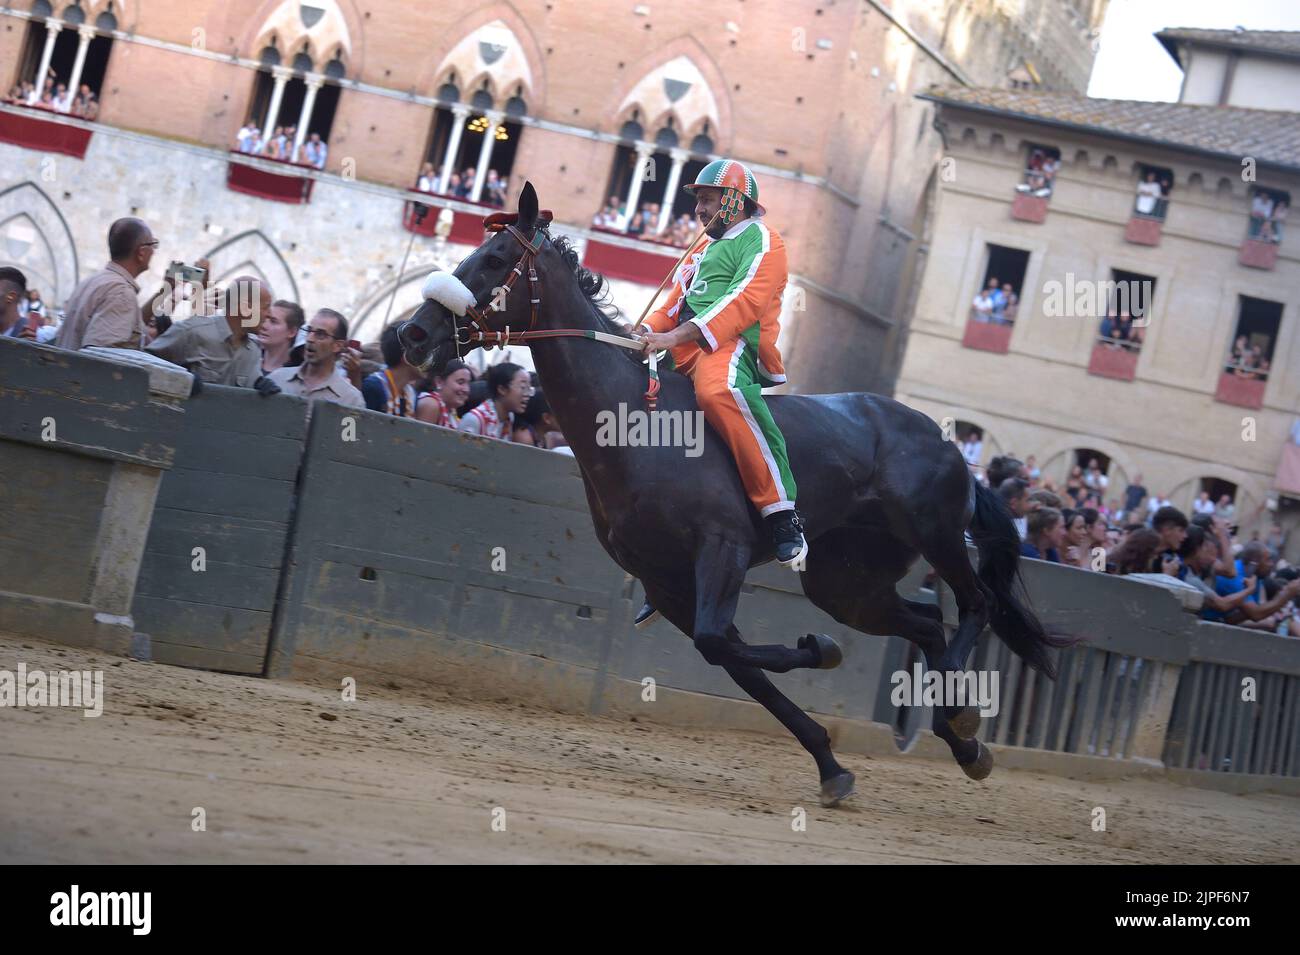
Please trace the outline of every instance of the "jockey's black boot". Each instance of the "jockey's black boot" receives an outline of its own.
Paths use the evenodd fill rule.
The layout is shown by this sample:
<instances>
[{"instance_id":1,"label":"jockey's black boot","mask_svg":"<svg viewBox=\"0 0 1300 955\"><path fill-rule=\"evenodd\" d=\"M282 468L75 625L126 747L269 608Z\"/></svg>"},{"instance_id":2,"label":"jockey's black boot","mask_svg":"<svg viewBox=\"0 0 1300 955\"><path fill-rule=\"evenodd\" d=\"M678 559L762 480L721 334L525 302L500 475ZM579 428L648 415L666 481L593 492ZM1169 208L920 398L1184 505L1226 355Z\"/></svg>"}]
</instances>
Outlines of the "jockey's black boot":
<instances>
[{"instance_id":1,"label":"jockey's black boot","mask_svg":"<svg viewBox=\"0 0 1300 955\"><path fill-rule=\"evenodd\" d=\"M636 629L644 629L660 618L659 613L647 600L638 612L634 620L634 625Z\"/></svg>"},{"instance_id":2,"label":"jockey's black boot","mask_svg":"<svg viewBox=\"0 0 1300 955\"><path fill-rule=\"evenodd\" d=\"M794 508L777 512L768 516L767 520L776 548L777 559L784 566L796 565L795 570L804 569L800 566L808 551L808 546L803 534L803 523Z\"/></svg>"}]
</instances>

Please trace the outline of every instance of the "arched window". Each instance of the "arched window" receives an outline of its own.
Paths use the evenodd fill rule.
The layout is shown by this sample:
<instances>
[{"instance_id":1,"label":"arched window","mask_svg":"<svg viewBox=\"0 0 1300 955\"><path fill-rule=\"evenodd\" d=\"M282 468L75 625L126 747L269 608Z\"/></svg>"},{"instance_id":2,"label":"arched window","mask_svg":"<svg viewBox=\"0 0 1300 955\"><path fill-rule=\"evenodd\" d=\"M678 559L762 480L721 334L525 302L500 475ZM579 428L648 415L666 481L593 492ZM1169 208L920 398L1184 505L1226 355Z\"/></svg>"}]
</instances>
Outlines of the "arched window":
<instances>
[{"instance_id":1,"label":"arched window","mask_svg":"<svg viewBox=\"0 0 1300 955\"><path fill-rule=\"evenodd\" d=\"M442 80L416 188L492 205L503 205L524 125L519 121L528 114L528 101L534 88L533 78L535 65L527 46L504 20L491 20L459 39L438 66L435 75Z\"/></svg>"},{"instance_id":2,"label":"arched window","mask_svg":"<svg viewBox=\"0 0 1300 955\"><path fill-rule=\"evenodd\" d=\"M699 229L693 215L695 198L684 190L712 156L714 146L711 131L718 118L718 104L707 79L689 55L680 55L648 71L625 95L616 115L624 118L619 128L620 145L616 151L602 207L592 224L597 228L613 229L644 238L679 245L690 243Z\"/></svg>"},{"instance_id":3,"label":"arched window","mask_svg":"<svg viewBox=\"0 0 1300 955\"><path fill-rule=\"evenodd\" d=\"M96 119L99 112L99 98L112 45L111 31L117 27L111 2L92 27L88 27L86 10L77 1L64 6L59 16L63 23L62 30L52 36L45 22L54 15L53 5L45 0L39 0L33 5L19 62L18 81L28 87L27 105L40 106L87 119Z\"/></svg>"},{"instance_id":4,"label":"arched window","mask_svg":"<svg viewBox=\"0 0 1300 955\"><path fill-rule=\"evenodd\" d=\"M497 109L487 81L473 94L467 107L459 106L461 95L453 72L439 89L438 98L443 105L435 108L428 145L416 184L416 189L498 207L504 207L509 190L508 185L523 127L518 120L528 113L522 85L517 85L504 107L502 119L493 126L487 114ZM485 153L485 138L490 135L493 141Z\"/></svg>"},{"instance_id":5,"label":"arched window","mask_svg":"<svg viewBox=\"0 0 1300 955\"><path fill-rule=\"evenodd\" d=\"M239 141L241 150L277 160L321 165L318 153L315 160L304 152L304 147L315 133L327 146L341 91L337 81L347 76L341 50L335 51L321 73L316 73L306 43L293 57L292 73L279 67L282 60L276 40L273 36L270 42L258 55L263 68L257 71L246 123L255 125L261 134L257 142Z\"/></svg>"}]
</instances>

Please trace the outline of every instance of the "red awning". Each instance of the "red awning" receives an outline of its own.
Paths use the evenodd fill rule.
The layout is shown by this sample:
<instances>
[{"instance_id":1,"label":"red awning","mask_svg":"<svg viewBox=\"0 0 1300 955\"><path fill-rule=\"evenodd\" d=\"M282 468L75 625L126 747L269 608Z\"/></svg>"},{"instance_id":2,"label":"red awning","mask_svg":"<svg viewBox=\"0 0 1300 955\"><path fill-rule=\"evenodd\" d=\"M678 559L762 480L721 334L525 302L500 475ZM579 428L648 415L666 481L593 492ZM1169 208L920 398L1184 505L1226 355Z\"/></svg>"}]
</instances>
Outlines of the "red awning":
<instances>
[{"instance_id":1,"label":"red awning","mask_svg":"<svg viewBox=\"0 0 1300 955\"><path fill-rule=\"evenodd\" d=\"M36 107L25 107L30 113L19 114L8 112L0 113L0 141L26 148L84 159L92 134L92 130L50 120L40 114L53 112Z\"/></svg>"},{"instance_id":2,"label":"red awning","mask_svg":"<svg viewBox=\"0 0 1300 955\"><path fill-rule=\"evenodd\" d=\"M665 245L663 253L611 244L592 238L587 241L583 264L586 268L611 278L635 282L648 285L658 285L672 268L681 249Z\"/></svg>"},{"instance_id":3,"label":"red awning","mask_svg":"<svg viewBox=\"0 0 1300 955\"><path fill-rule=\"evenodd\" d=\"M453 211L453 224L447 239L453 243L477 246L482 244L486 234L483 225L483 219L490 214L501 211L498 207L477 203L470 203L483 211L467 212ZM415 202L407 202L403 209L403 224L406 229L420 235L430 237L435 236L439 215L445 207L437 204L438 196L430 194L429 200L422 203L430 208L423 222L417 222L414 209ZM460 199L456 201L468 203L468 200Z\"/></svg>"},{"instance_id":4,"label":"red awning","mask_svg":"<svg viewBox=\"0 0 1300 955\"><path fill-rule=\"evenodd\" d=\"M1300 446L1289 442L1284 445L1275 480L1275 486L1277 490L1289 495L1300 497Z\"/></svg>"},{"instance_id":5,"label":"red awning","mask_svg":"<svg viewBox=\"0 0 1300 955\"><path fill-rule=\"evenodd\" d=\"M263 163L273 163L285 167L285 172L274 172L255 166L233 161L228 163L227 187L233 191L275 201L302 204L310 201L314 179L304 175L300 165L266 157L257 157Z\"/></svg>"}]
</instances>

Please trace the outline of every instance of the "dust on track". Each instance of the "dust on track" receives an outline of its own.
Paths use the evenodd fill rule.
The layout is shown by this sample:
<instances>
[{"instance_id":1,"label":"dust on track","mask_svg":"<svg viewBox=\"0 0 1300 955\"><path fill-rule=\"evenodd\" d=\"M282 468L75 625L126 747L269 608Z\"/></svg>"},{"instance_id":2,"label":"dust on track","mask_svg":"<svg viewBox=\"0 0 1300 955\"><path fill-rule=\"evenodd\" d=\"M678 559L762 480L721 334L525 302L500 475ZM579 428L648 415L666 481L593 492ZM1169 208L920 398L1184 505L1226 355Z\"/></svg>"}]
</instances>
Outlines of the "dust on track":
<instances>
[{"instance_id":1,"label":"dust on track","mask_svg":"<svg viewBox=\"0 0 1300 955\"><path fill-rule=\"evenodd\" d=\"M983 784L967 780L953 763L912 758L840 757L858 775L858 792L843 808L819 808L812 762L791 739L562 714L505 697L485 698L399 678L359 675L356 703L343 703L337 684L273 681L170 667L0 636L0 669L103 669L106 701L103 716L89 719L68 708L0 708L0 863L697 862L1295 863L1300 842L1300 803L1275 795L1236 796L1150 780L1087 782L998 768ZM1092 831L1093 808L1105 807L1107 831ZM194 808L206 813L206 832L192 831ZM796 808L806 810L806 832L791 829ZM493 831L494 808L504 809L505 831Z\"/></svg>"}]
</instances>

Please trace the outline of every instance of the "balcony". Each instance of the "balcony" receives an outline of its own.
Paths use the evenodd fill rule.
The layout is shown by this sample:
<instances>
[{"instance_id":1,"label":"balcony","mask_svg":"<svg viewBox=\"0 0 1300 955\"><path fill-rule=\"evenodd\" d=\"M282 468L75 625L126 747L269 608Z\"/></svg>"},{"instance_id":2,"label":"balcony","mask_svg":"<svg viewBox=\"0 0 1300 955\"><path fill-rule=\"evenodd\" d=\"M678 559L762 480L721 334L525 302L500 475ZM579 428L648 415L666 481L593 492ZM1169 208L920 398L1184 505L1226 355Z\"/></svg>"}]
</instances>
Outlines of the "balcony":
<instances>
[{"instance_id":1,"label":"balcony","mask_svg":"<svg viewBox=\"0 0 1300 955\"><path fill-rule=\"evenodd\" d=\"M682 251L681 247L666 242L636 238L619 231L592 227L593 236L588 239L582 263L585 267L608 277L648 285L659 285Z\"/></svg>"},{"instance_id":2,"label":"balcony","mask_svg":"<svg viewBox=\"0 0 1300 955\"><path fill-rule=\"evenodd\" d=\"M1215 395L1216 400L1227 404L1254 409L1262 408L1267 384L1266 379L1241 377L1225 370L1221 374Z\"/></svg>"},{"instance_id":3,"label":"balcony","mask_svg":"<svg viewBox=\"0 0 1300 955\"><path fill-rule=\"evenodd\" d=\"M1117 346L1113 340L1099 340L1093 347L1087 373L1118 380L1132 381L1135 377L1139 354L1137 350Z\"/></svg>"},{"instance_id":4,"label":"balcony","mask_svg":"<svg viewBox=\"0 0 1300 955\"><path fill-rule=\"evenodd\" d=\"M428 206L429 211L421 223L416 217L414 201L405 203L403 209L403 226L409 231L425 237L436 237L440 213L445 210L452 212L452 226L446 237L449 242L473 246L478 246L484 241L485 235L483 220L488 215L502 211L499 207L454 196L428 193L426 199L420 199L421 204ZM473 211L452 210L445 204L448 200L467 206L473 207Z\"/></svg>"},{"instance_id":5,"label":"balcony","mask_svg":"<svg viewBox=\"0 0 1300 955\"><path fill-rule=\"evenodd\" d=\"M1013 200L1011 211L1011 217L1017 220L1039 224L1044 222L1047 214L1048 206L1048 198L1034 195L1024 192L1017 192Z\"/></svg>"},{"instance_id":6,"label":"balcony","mask_svg":"<svg viewBox=\"0 0 1300 955\"><path fill-rule=\"evenodd\" d=\"M260 156L255 158L246 156L236 150L231 150L232 154L248 161L237 161L233 159L228 162L227 187L233 191L269 200L295 204L307 204L310 200L315 179L306 173L311 167L296 163Z\"/></svg>"},{"instance_id":7,"label":"balcony","mask_svg":"<svg viewBox=\"0 0 1300 955\"><path fill-rule=\"evenodd\" d=\"M1300 444L1288 442L1283 445L1282 455L1277 469L1274 486L1278 491L1291 496L1300 497Z\"/></svg>"},{"instance_id":8,"label":"balcony","mask_svg":"<svg viewBox=\"0 0 1300 955\"><path fill-rule=\"evenodd\" d=\"M1151 246L1158 246L1160 242L1162 229L1162 219L1134 213L1127 224L1124 238L1127 242Z\"/></svg>"},{"instance_id":9,"label":"balcony","mask_svg":"<svg viewBox=\"0 0 1300 955\"><path fill-rule=\"evenodd\" d=\"M1274 269L1278 254L1278 243L1259 239L1247 238L1243 243L1239 252L1239 264L1245 266L1259 269L1270 270Z\"/></svg>"},{"instance_id":10,"label":"balcony","mask_svg":"<svg viewBox=\"0 0 1300 955\"><path fill-rule=\"evenodd\" d=\"M64 155L83 160L93 132L90 128L64 121L67 115L43 107L9 104L15 108L0 112L0 141L33 150Z\"/></svg>"},{"instance_id":11,"label":"balcony","mask_svg":"<svg viewBox=\"0 0 1300 955\"><path fill-rule=\"evenodd\" d=\"M1012 333L1014 326L1010 324L1001 324L977 320L971 316L968 320L962 342L963 347L1003 354L1008 352Z\"/></svg>"}]
</instances>

